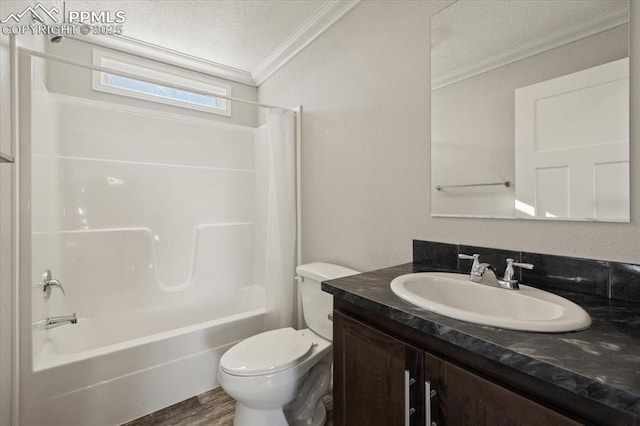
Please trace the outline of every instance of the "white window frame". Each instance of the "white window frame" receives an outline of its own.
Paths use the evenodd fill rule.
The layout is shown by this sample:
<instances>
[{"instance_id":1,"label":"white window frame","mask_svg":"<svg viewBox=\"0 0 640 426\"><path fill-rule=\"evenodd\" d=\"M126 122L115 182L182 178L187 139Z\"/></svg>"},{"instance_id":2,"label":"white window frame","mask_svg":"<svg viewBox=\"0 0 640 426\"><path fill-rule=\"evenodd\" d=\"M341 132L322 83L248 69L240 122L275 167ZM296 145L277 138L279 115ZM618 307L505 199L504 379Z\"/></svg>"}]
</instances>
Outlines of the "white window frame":
<instances>
[{"instance_id":1,"label":"white window frame","mask_svg":"<svg viewBox=\"0 0 640 426\"><path fill-rule=\"evenodd\" d=\"M195 77L187 73L178 72L174 70L169 71L161 67L161 65L110 52L93 49L93 64L99 66L140 76L140 81L146 82L145 77L165 83L169 88L173 84L177 84L183 87L191 87L196 90L201 90L225 96L231 96L231 85L215 79L207 80ZM93 71L92 84L93 90L175 106L227 116L231 117L231 102L220 98L216 98L216 107L195 104L186 101L154 95L112 86L108 84L108 73L99 71Z\"/></svg>"}]
</instances>

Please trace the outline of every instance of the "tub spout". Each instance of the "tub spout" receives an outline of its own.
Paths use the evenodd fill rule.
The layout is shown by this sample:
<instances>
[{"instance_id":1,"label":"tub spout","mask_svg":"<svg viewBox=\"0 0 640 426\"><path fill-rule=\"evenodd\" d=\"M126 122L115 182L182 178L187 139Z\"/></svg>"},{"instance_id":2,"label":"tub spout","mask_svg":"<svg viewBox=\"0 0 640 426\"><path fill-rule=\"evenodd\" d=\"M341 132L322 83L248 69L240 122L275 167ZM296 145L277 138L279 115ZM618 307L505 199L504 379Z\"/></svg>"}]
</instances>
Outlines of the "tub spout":
<instances>
[{"instance_id":1,"label":"tub spout","mask_svg":"<svg viewBox=\"0 0 640 426\"><path fill-rule=\"evenodd\" d=\"M41 330L48 329L56 327L67 324L76 324L77 320L76 313L71 314L73 315L67 316L63 316L51 317L36 321L33 322L33 328Z\"/></svg>"}]
</instances>

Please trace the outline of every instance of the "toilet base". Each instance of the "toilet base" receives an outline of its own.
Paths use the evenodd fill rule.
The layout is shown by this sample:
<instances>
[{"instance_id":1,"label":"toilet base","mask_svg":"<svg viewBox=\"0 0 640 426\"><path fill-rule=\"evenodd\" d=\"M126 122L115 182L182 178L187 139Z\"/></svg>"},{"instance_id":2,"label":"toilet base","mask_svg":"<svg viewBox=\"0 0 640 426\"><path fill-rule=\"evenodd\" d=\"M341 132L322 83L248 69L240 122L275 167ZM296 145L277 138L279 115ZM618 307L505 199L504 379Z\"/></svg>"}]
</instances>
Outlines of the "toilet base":
<instances>
[{"instance_id":1,"label":"toilet base","mask_svg":"<svg viewBox=\"0 0 640 426\"><path fill-rule=\"evenodd\" d=\"M237 402L236 405L234 417L234 426L289 426L289 425L283 412L282 408L268 410L266 409L255 409Z\"/></svg>"},{"instance_id":2,"label":"toilet base","mask_svg":"<svg viewBox=\"0 0 640 426\"><path fill-rule=\"evenodd\" d=\"M308 418L304 419L294 420L290 421L289 426L323 426L325 423L327 418L326 409L322 401L321 400L317 402L314 412L312 416Z\"/></svg>"},{"instance_id":3,"label":"toilet base","mask_svg":"<svg viewBox=\"0 0 640 426\"><path fill-rule=\"evenodd\" d=\"M325 424L327 416L325 407L321 399L317 404L314 413L312 417L301 421L290 423L287 420L282 409L265 410L263 409L256 409L237 403L234 415L234 426L289 426L293 425L298 426L321 426Z\"/></svg>"},{"instance_id":4,"label":"toilet base","mask_svg":"<svg viewBox=\"0 0 640 426\"><path fill-rule=\"evenodd\" d=\"M322 401L322 397L327 391L331 382L332 375L330 362L329 364L326 358L314 366L308 373L296 399L283 408L290 426L323 426L326 420L326 410ZM331 353L328 358L331 359Z\"/></svg>"}]
</instances>

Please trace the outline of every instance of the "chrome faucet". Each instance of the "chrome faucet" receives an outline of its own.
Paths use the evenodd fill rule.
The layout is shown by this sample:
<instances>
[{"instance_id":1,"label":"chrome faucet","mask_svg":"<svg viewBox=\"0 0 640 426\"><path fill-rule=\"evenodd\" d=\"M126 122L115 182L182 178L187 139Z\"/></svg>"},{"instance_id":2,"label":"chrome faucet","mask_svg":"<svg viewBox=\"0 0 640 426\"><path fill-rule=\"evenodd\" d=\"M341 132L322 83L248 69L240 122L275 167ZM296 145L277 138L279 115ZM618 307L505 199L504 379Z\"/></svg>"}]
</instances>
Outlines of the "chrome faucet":
<instances>
[{"instance_id":1,"label":"chrome faucet","mask_svg":"<svg viewBox=\"0 0 640 426\"><path fill-rule=\"evenodd\" d=\"M41 276L41 281L33 285L34 288L42 289L44 298L47 299L51 296L51 289L55 287L60 289L64 295L66 294L62 285L57 279L52 279L52 275L51 270L47 269Z\"/></svg>"},{"instance_id":2,"label":"chrome faucet","mask_svg":"<svg viewBox=\"0 0 640 426\"><path fill-rule=\"evenodd\" d=\"M32 323L34 329L42 330L47 329L53 328L67 324L77 324L77 317L75 312L71 316L63 316L51 317L36 321Z\"/></svg>"},{"instance_id":3,"label":"chrome faucet","mask_svg":"<svg viewBox=\"0 0 640 426\"><path fill-rule=\"evenodd\" d=\"M533 269L535 265L527 263L521 263L515 262L512 258L507 259L507 265L503 279L496 276L495 270L489 263L479 263L479 254L470 255L460 254L457 256L461 259L470 260L474 260L470 273L470 280L477 283L493 286L504 289L517 290L519 289L518 280L513 278L514 276L514 267L518 267L528 269Z\"/></svg>"}]
</instances>

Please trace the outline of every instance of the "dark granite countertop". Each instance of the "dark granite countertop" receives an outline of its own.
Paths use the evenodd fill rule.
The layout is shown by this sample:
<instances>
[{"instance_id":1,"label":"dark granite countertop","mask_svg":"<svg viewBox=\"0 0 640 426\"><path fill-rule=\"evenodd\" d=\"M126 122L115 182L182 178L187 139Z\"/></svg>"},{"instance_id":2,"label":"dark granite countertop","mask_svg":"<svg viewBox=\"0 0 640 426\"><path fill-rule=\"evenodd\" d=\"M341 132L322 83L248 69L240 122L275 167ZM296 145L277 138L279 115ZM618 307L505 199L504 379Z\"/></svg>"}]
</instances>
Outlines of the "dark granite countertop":
<instances>
[{"instance_id":1,"label":"dark granite countertop","mask_svg":"<svg viewBox=\"0 0 640 426\"><path fill-rule=\"evenodd\" d=\"M513 331L469 323L442 316L417 307L401 299L392 293L389 284L392 279L403 274L426 271L415 269L411 263L324 282L321 288L338 298L420 331L544 381L629 415L637 422L640 418L640 303L616 301L584 294L561 291L554 292L580 305L591 315L592 325L587 330L556 334Z\"/></svg>"}]
</instances>

